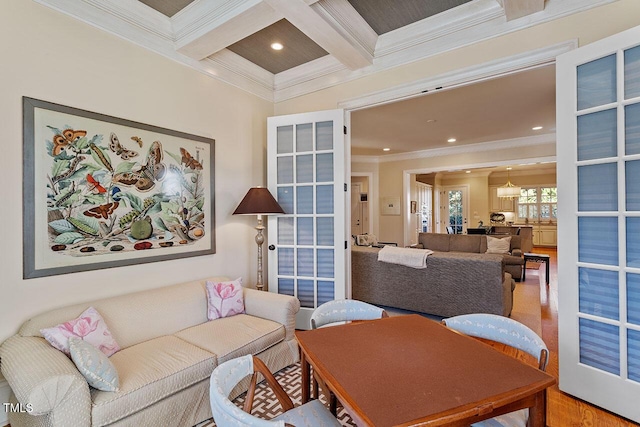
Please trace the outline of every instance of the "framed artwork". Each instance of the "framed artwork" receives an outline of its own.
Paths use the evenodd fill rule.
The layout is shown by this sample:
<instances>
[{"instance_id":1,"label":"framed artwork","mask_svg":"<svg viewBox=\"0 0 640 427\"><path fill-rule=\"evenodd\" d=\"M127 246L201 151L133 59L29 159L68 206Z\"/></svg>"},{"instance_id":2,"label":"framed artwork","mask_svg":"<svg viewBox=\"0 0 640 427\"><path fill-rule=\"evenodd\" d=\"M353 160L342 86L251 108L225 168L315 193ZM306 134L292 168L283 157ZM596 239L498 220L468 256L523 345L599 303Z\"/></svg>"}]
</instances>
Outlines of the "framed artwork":
<instances>
[{"instance_id":1,"label":"framed artwork","mask_svg":"<svg viewBox=\"0 0 640 427\"><path fill-rule=\"evenodd\" d=\"M23 278L32 278L211 254L215 253L215 204L214 195L215 140L35 99L23 97Z\"/></svg>"},{"instance_id":2,"label":"framed artwork","mask_svg":"<svg viewBox=\"0 0 640 427\"><path fill-rule=\"evenodd\" d=\"M410 210L412 214L417 213L417 201L411 201L410 204Z\"/></svg>"},{"instance_id":3,"label":"framed artwork","mask_svg":"<svg viewBox=\"0 0 640 427\"><path fill-rule=\"evenodd\" d=\"M400 215L400 197L381 197L381 215Z\"/></svg>"}]
</instances>

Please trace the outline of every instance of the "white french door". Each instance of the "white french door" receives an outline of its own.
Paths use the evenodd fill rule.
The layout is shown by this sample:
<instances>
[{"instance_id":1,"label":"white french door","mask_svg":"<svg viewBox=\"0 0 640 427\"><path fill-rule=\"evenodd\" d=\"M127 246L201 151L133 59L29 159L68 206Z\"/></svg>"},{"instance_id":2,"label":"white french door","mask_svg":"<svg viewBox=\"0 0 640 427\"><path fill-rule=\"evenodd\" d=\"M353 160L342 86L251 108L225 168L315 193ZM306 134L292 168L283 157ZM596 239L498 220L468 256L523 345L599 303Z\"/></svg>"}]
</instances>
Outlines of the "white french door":
<instances>
[{"instance_id":1,"label":"white french door","mask_svg":"<svg viewBox=\"0 0 640 427\"><path fill-rule=\"evenodd\" d=\"M269 274L269 291L295 296L300 300L301 308L296 319L296 329L310 329L310 315L316 307L327 301L346 298L345 264L346 256L346 202L345 155L343 127L343 109L274 117L268 118L267 177L268 187L285 211L285 215L269 216L268 224Z\"/></svg>"},{"instance_id":2,"label":"white french door","mask_svg":"<svg viewBox=\"0 0 640 427\"><path fill-rule=\"evenodd\" d=\"M446 227L451 227L453 234L462 234L466 233L468 213L468 186L457 186L453 187L444 187L440 195L440 214L444 223L439 232L448 232Z\"/></svg>"},{"instance_id":3,"label":"white french door","mask_svg":"<svg viewBox=\"0 0 640 427\"><path fill-rule=\"evenodd\" d=\"M558 239L559 335L560 389L639 423L640 420L640 266L640 26L560 56L557 61L557 124L558 210Z\"/></svg>"}]
</instances>

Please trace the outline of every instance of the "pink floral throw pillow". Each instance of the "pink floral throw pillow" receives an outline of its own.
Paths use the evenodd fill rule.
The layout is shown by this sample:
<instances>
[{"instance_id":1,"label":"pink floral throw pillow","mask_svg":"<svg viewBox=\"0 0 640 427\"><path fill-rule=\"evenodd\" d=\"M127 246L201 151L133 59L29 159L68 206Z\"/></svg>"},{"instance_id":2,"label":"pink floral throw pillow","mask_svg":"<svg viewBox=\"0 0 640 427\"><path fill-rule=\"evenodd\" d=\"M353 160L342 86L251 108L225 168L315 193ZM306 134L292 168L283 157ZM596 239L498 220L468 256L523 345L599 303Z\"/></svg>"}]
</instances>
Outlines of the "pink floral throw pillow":
<instances>
[{"instance_id":1,"label":"pink floral throw pillow","mask_svg":"<svg viewBox=\"0 0 640 427\"><path fill-rule=\"evenodd\" d=\"M206 285L208 304L208 319L212 320L244 313L245 309L244 305L242 283L242 279L240 278L233 281L217 282L207 281Z\"/></svg>"},{"instance_id":2,"label":"pink floral throw pillow","mask_svg":"<svg viewBox=\"0 0 640 427\"><path fill-rule=\"evenodd\" d=\"M70 356L69 341L69 337L78 337L91 344L98 349L108 357L120 350L119 346L111 334L103 318L93 307L89 307L76 319L63 323L51 328L47 328L40 330L44 337L52 346Z\"/></svg>"}]
</instances>

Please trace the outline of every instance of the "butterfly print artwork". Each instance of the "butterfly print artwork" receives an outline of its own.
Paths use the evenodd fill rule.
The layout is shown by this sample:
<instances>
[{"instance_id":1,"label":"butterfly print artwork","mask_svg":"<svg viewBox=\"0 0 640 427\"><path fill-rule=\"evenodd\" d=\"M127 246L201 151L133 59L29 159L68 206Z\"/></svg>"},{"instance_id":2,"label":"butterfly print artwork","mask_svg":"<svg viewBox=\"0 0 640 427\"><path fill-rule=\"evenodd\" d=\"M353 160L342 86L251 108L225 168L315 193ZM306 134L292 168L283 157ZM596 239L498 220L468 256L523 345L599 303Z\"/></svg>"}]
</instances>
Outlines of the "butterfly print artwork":
<instances>
[{"instance_id":1,"label":"butterfly print artwork","mask_svg":"<svg viewBox=\"0 0 640 427\"><path fill-rule=\"evenodd\" d=\"M166 167L162 162L163 157L162 146L159 141L154 141L151 146L147 155L146 162L138 171L126 172L117 173L113 175L112 181L127 186L135 186L139 191L146 192L150 190L155 186L155 182L163 179L166 173Z\"/></svg>"},{"instance_id":2,"label":"butterfly print artwork","mask_svg":"<svg viewBox=\"0 0 640 427\"><path fill-rule=\"evenodd\" d=\"M192 157L192 155L185 149L181 147L180 150L182 157L182 163L187 167L194 170L201 170L203 169L202 165L199 161Z\"/></svg>"},{"instance_id":3,"label":"butterfly print artwork","mask_svg":"<svg viewBox=\"0 0 640 427\"><path fill-rule=\"evenodd\" d=\"M139 154L135 151L124 148L119 141L116 134L112 132L110 136L110 142L109 146L110 150L114 152L115 154L120 156L123 160L127 160L138 155Z\"/></svg>"},{"instance_id":4,"label":"butterfly print artwork","mask_svg":"<svg viewBox=\"0 0 640 427\"><path fill-rule=\"evenodd\" d=\"M140 147L144 146L143 145L143 142L141 138L136 136L132 136L131 139L136 142L139 146Z\"/></svg>"},{"instance_id":5,"label":"butterfly print artwork","mask_svg":"<svg viewBox=\"0 0 640 427\"><path fill-rule=\"evenodd\" d=\"M94 194L106 193L106 189L102 186L100 184L91 174L87 174L86 177L88 185L88 187Z\"/></svg>"},{"instance_id":6,"label":"butterfly print artwork","mask_svg":"<svg viewBox=\"0 0 640 427\"><path fill-rule=\"evenodd\" d=\"M53 155L56 156L62 152L64 148L74 143L82 137L86 136L87 132L83 130L66 129L60 134L54 135L53 140L54 147L53 148Z\"/></svg>"},{"instance_id":7,"label":"butterfly print artwork","mask_svg":"<svg viewBox=\"0 0 640 427\"><path fill-rule=\"evenodd\" d=\"M119 206L119 202L110 202L90 209L84 212L84 215L90 217L107 219L117 208Z\"/></svg>"}]
</instances>

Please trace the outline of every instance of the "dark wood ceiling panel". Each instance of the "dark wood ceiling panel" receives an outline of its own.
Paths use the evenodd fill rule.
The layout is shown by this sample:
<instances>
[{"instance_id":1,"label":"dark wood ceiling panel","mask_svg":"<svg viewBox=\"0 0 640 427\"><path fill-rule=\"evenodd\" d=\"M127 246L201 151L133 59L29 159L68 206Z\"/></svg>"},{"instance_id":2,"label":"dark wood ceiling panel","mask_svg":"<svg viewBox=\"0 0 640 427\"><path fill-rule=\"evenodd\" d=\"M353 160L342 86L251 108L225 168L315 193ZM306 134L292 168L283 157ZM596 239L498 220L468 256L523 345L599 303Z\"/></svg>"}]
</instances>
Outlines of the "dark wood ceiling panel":
<instances>
[{"instance_id":1,"label":"dark wood ceiling panel","mask_svg":"<svg viewBox=\"0 0 640 427\"><path fill-rule=\"evenodd\" d=\"M138 0L141 2L167 16L171 17L194 1L195 0Z\"/></svg>"},{"instance_id":2,"label":"dark wood ceiling panel","mask_svg":"<svg viewBox=\"0 0 640 427\"><path fill-rule=\"evenodd\" d=\"M394 30L469 2L471 0L403 0L399 1L381 0L348 0L356 10L367 22L376 33L380 35Z\"/></svg>"},{"instance_id":3,"label":"dark wood ceiling panel","mask_svg":"<svg viewBox=\"0 0 640 427\"><path fill-rule=\"evenodd\" d=\"M289 22L283 19L231 45L228 49L274 74L287 70L327 55L327 52ZM285 47L279 51L273 50L270 46L275 42L279 42Z\"/></svg>"}]
</instances>

